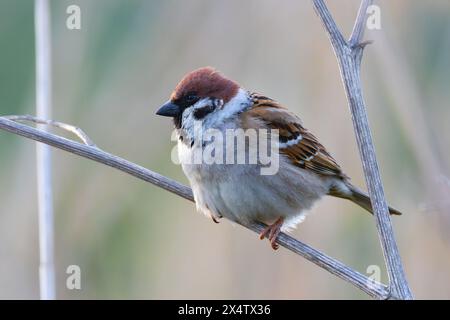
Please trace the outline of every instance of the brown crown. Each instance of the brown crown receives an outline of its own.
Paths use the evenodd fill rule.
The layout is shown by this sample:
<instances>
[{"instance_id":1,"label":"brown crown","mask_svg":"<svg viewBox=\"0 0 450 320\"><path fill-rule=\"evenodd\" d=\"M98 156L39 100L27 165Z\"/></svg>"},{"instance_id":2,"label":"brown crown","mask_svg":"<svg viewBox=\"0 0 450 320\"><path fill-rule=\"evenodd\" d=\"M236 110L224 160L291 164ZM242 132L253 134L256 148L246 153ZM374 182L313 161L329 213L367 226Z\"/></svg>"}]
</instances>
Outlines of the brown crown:
<instances>
[{"instance_id":1,"label":"brown crown","mask_svg":"<svg viewBox=\"0 0 450 320\"><path fill-rule=\"evenodd\" d=\"M212 67L203 67L187 74L179 83L176 87L171 96L171 100L174 101L181 98L186 95L194 93L200 97L212 97L221 99L226 103L237 94L239 87L237 83L225 77Z\"/></svg>"}]
</instances>

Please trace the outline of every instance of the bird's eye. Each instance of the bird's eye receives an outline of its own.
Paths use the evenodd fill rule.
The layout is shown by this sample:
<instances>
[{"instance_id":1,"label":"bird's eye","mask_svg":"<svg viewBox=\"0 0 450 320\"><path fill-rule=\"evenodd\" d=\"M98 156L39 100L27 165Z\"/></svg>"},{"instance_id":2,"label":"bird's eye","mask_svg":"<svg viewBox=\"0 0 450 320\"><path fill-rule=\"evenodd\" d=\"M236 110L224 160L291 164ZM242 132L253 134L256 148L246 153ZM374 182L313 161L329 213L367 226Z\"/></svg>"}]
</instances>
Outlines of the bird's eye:
<instances>
[{"instance_id":1,"label":"bird's eye","mask_svg":"<svg viewBox=\"0 0 450 320\"><path fill-rule=\"evenodd\" d=\"M193 105L200 100L200 99L195 92L190 92L185 94L184 94L179 98L178 98L173 102L177 105L182 109L184 109L188 108Z\"/></svg>"},{"instance_id":2,"label":"bird's eye","mask_svg":"<svg viewBox=\"0 0 450 320\"><path fill-rule=\"evenodd\" d=\"M198 101L198 96L195 94L190 94L186 96L186 101L189 103L193 103L197 101Z\"/></svg>"}]
</instances>

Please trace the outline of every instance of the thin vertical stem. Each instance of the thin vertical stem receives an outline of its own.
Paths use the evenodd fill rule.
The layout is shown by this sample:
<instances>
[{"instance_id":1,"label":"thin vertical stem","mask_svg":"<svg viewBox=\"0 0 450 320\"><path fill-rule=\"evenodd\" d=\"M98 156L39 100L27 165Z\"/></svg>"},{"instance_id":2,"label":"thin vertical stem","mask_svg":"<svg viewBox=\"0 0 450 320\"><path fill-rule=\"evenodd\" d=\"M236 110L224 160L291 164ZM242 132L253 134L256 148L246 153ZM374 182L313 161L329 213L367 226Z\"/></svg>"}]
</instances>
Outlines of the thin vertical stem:
<instances>
[{"instance_id":1,"label":"thin vertical stem","mask_svg":"<svg viewBox=\"0 0 450 320\"><path fill-rule=\"evenodd\" d=\"M37 142L36 148L37 152L37 182L38 196L39 218L39 238L40 260L39 272L40 284L40 296L42 300L46 300L55 299L54 251L53 218L52 172L51 150L49 146ZM35 0L35 28L36 62L36 111L37 117L47 119L51 118L51 90L52 86L51 75L51 49L50 12L48 0ZM46 130L46 125L41 128Z\"/></svg>"}]
</instances>

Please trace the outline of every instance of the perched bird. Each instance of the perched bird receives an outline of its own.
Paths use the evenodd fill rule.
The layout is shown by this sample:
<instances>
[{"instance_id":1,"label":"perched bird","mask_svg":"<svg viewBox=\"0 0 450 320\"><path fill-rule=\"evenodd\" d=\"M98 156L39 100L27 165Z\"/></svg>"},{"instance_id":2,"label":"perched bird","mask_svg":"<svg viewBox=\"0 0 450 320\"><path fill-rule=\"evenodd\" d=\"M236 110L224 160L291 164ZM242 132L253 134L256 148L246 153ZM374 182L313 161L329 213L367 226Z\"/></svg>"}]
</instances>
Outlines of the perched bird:
<instances>
[{"instance_id":1,"label":"perched bird","mask_svg":"<svg viewBox=\"0 0 450 320\"><path fill-rule=\"evenodd\" d=\"M261 239L268 237L273 249L277 248L276 240L280 232L293 227L303 220L306 211L318 200L325 195L348 199L372 213L371 203L367 194L351 184L348 177L344 174L336 161L314 135L305 128L299 118L277 102L265 96L247 91L211 67L204 67L188 73L178 84L167 102L157 110L157 115L173 118L178 140L178 153L182 168L191 185L198 210L209 216L216 222L224 216L231 220L246 223L257 221L269 224L260 235ZM274 175L262 175L258 169L262 166L259 162L255 164L218 164L194 163L190 160L195 152L204 150L207 146L198 130L214 129L225 134L226 130L250 129L259 130L278 129L279 168ZM390 214L401 215L399 211L389 207Z\"/></svg>"}]
</instances>

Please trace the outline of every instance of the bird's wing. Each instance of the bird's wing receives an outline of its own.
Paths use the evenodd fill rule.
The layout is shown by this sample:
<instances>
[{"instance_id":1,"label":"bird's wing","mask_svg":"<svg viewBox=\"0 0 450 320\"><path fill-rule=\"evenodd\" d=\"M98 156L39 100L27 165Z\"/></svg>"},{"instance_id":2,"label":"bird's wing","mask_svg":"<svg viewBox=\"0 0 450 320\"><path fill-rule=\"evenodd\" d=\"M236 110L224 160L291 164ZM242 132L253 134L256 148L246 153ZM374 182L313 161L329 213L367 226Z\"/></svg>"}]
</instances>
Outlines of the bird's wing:
<instances>
[{"instance_id":1,"label":"bird's wing","mask_svg":"<svg viewBox=\"0 0 450 320\"><path fill-rule=\"evenodd\" d=\"M253 105L242 114L243 123L250 122L256 119L264 124L269 129L278 129L279 133L279 141L280 153L285 155L291 160L293 164L301 168L312 171L318 174L328 176L334 176L340 178L347 178L335 160L313 134L303 127L299 118L274 100L259 94L253 93L251 95Z\"/></svg>"}]
</instances>

